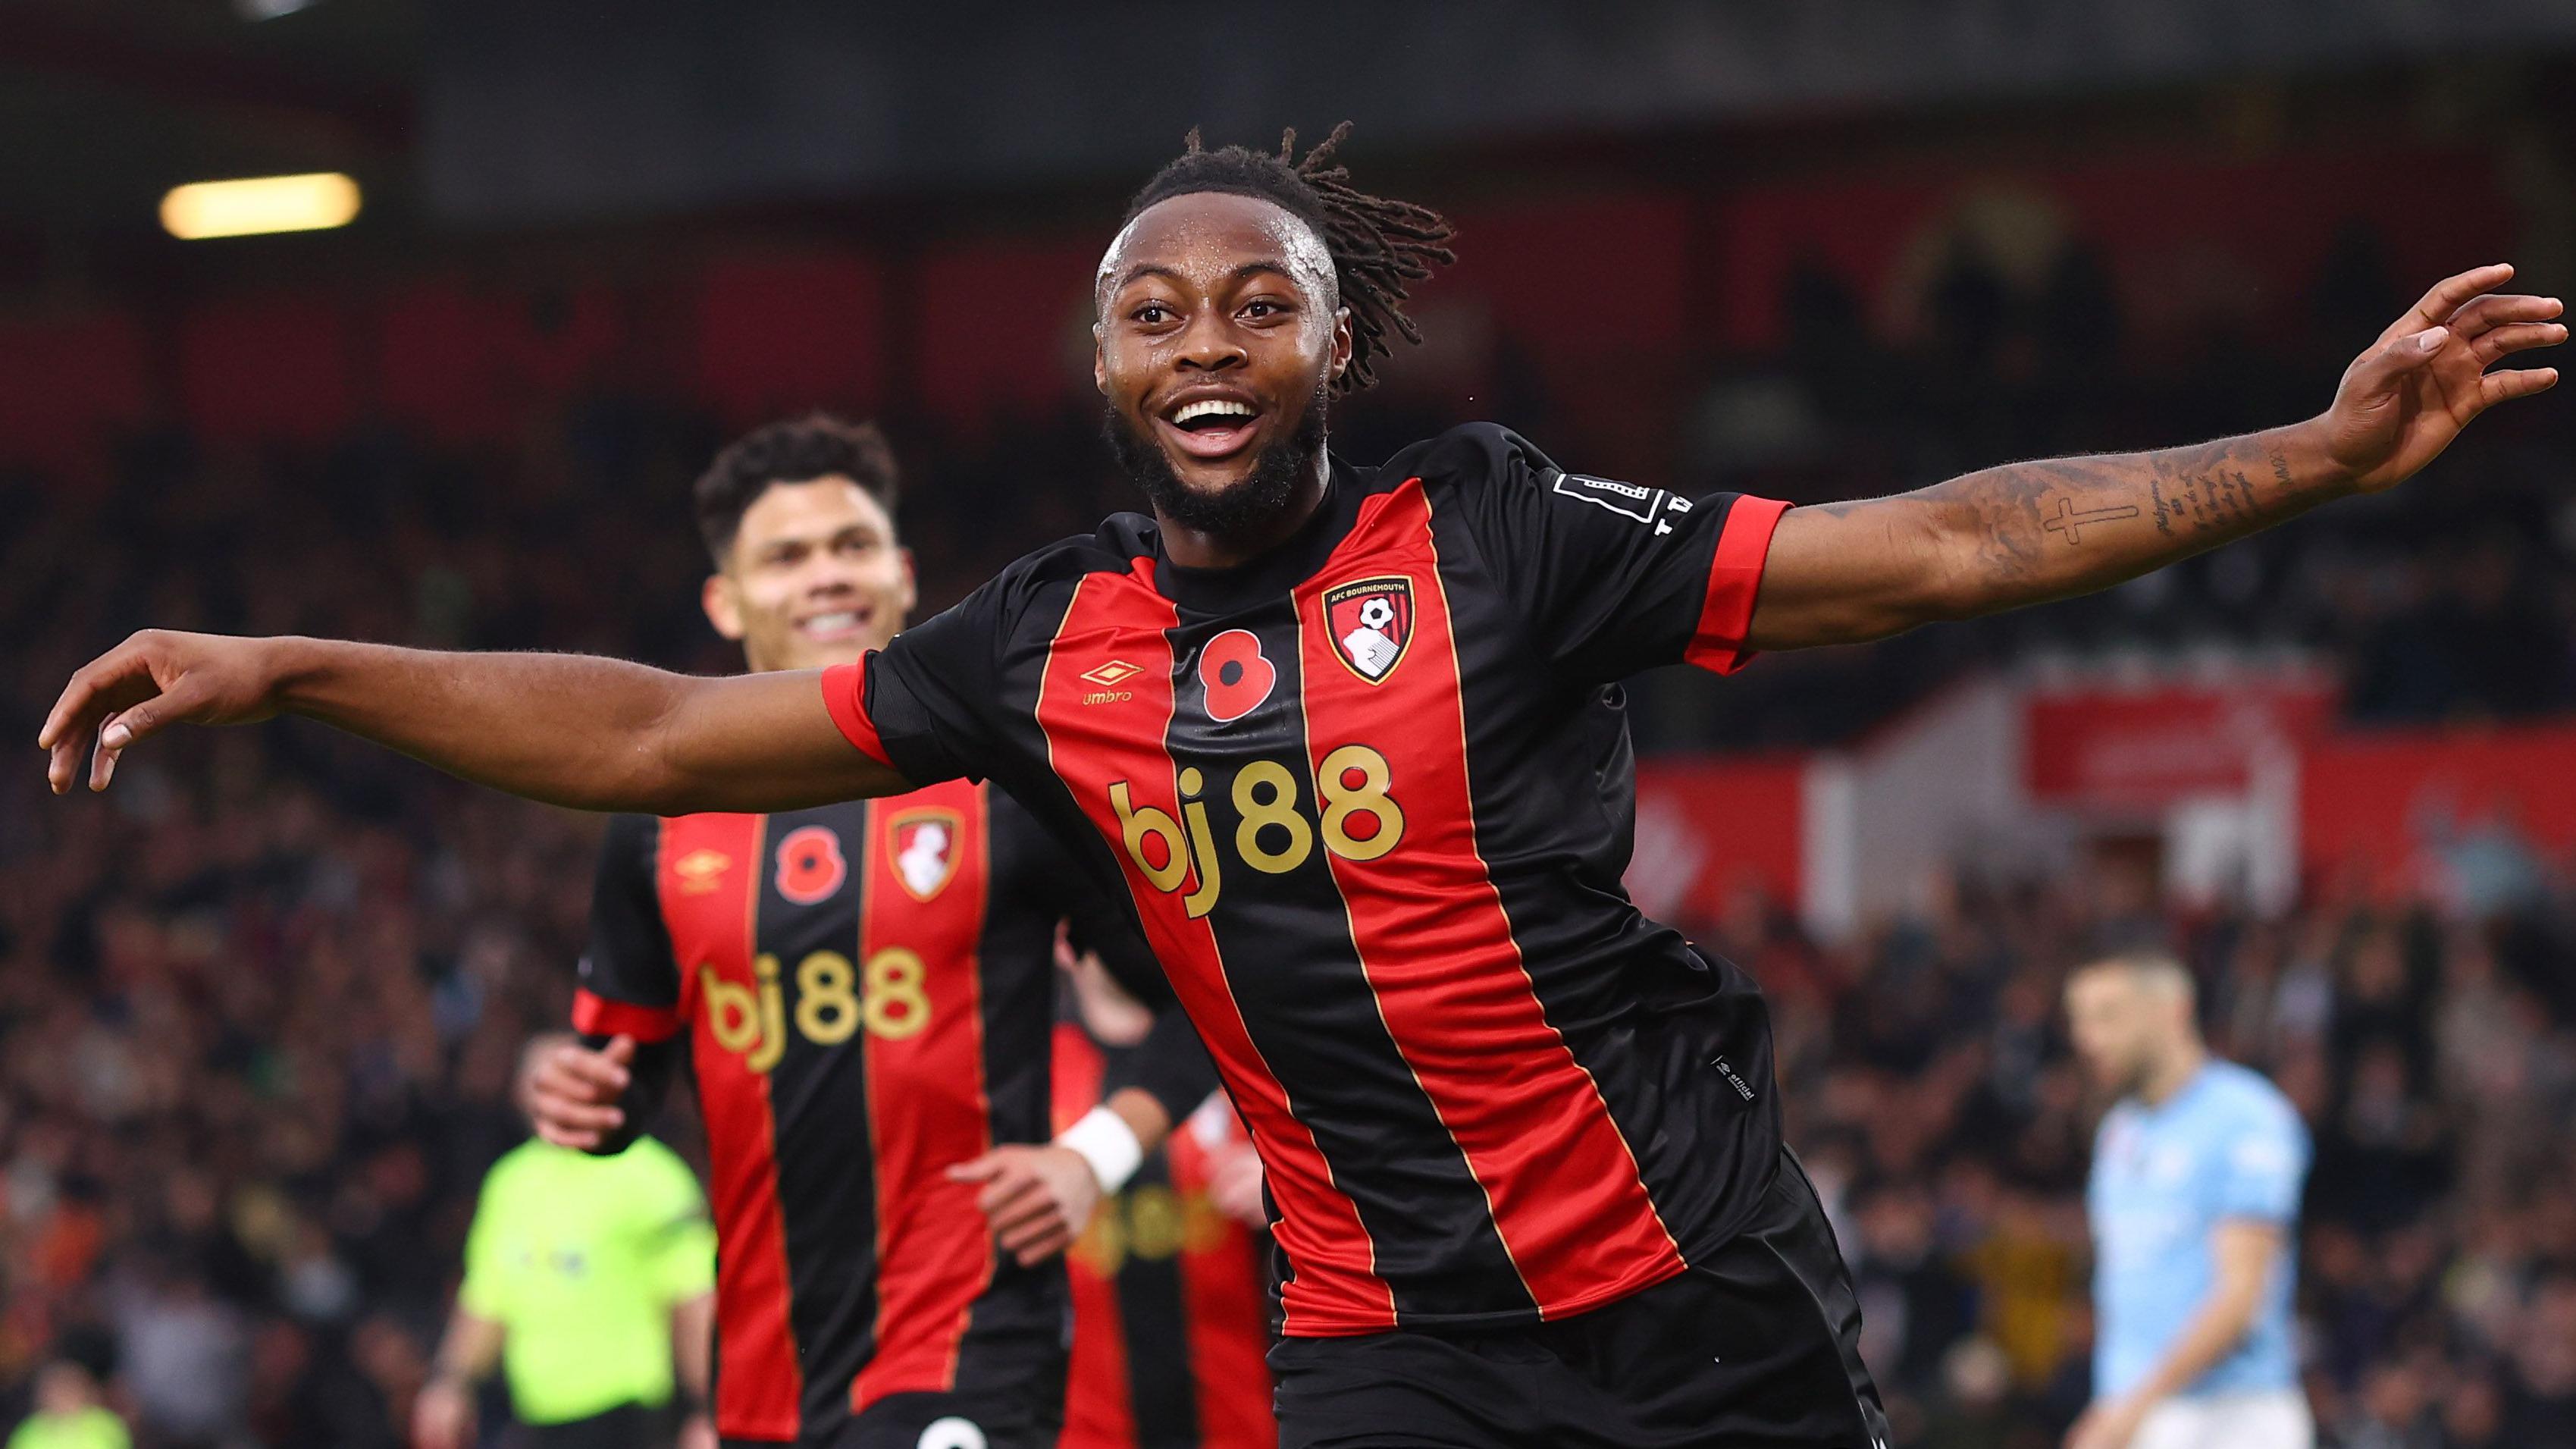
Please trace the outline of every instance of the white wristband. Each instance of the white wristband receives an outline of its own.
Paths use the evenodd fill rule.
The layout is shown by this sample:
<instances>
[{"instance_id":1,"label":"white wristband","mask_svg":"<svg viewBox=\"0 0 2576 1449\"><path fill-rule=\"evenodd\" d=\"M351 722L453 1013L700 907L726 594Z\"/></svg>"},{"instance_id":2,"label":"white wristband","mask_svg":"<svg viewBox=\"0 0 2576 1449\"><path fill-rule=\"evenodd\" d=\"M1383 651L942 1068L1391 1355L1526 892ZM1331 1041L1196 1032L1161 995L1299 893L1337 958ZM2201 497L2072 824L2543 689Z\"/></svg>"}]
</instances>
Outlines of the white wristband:
<instances>
[{"instance_id":1,"label":"white wristband","mask_svg":"<svg viewBox=\"0 0 2576 1449\"><path fill-rule=\"evenodd\" d=\"M1106 1105L1095 1107L1055 1138L1055 1145L1074 1150L1090 1164L1104 1194L1120 1191L1141 1164L1144 1151L1132 1128Z\"/></svg>"}]
</instances>

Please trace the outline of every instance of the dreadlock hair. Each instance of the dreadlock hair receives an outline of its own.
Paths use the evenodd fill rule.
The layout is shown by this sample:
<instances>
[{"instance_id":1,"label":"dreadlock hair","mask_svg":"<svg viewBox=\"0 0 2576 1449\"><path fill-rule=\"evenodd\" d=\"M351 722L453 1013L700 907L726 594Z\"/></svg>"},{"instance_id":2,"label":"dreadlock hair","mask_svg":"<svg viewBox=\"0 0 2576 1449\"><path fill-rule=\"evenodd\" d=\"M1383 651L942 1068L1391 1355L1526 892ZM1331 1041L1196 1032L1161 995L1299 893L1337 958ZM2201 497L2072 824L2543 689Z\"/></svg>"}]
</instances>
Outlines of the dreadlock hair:
<instances>
[{"instance_id":1,"label":"dreadlock hair","mask_svg":"<svg viewBox=\"0 0 2576 1449\"><path fill-rule=\"evenodd\" d=\"M759 427L724 448L694 484L694 505L703 540L721 569L746 512L772 485L805 482L832 476L847 477L893 516L898 490L898 471L890 446L874 422L850 423L820 411Z\"/></svg>"},{"instance_id":2,"label":"dreadlock hair","mask_svg":"<svg viewBox=\"0 0 2576 1449\"><path fill-rule=\"evenodd\" d=\"M1295 129L1286 130L1275 156L1237 145L1206 151L1196 127L1187 134L1185 152L1158 171L1134 197L1121 223L1122 228L1150 206L1175 196L1213 191L1270 200L1303 221L1323 240L1332 259L1340 301L1349 310L1354 340L1353 358L1335 388L1353 393L1375 382L1374 359L1390 354L1390 331L1417 345L1422 334L1405 309L1409 283L1429 277L1435 266L1451 264L1453 228L1439 212L1417 204L1365 194L1351 186L1348 169L1332 159L1352 126L1345 120L1301 158L1295 157Z\"/></svg>"}]
</instances>

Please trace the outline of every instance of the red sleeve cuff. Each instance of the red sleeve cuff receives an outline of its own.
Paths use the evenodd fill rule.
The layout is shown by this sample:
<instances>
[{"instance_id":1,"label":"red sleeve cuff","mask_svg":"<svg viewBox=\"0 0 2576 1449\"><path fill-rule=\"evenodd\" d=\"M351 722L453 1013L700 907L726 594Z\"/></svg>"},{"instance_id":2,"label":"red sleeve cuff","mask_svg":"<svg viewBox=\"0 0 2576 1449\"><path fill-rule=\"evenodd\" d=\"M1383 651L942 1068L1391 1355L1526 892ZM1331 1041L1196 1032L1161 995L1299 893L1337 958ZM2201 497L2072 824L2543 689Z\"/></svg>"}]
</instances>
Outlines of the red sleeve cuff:
<instances>
[{"instance_id":1,"label":"red sleeve cuff","mask_svg":"<svg viewBox=\"0 0 2576 1449\"><path fill-rule=\"evenodd\" d=\"M823 671L821 682L825 704L835 724L854 747L889 768L896 768L865 709L866 660L859 663L830 666ZM868 651L871 659L876 651Z\"/></svg>"},{"instance_id":2,"label":"red sleeve cuff","mask_svg":"<svg viewBox=\"0 0 2576 1449\"><path fill-rule=\"evenodd\" d=\"M644 1006L602 998L585 988L577 988L571 1012L572 1025L578 1033L597 1036L630 1036L641 1042L661 1042L678 1034L682 1023L677 1008Z\"/></svg>"},{"instance_id":3,"label":"red sleeve cuff","mask_svg":"<svg viewBox=\"0 0 2576 1449\"><path fill-rule=\"evenodd\" d=\"M1685 661L1719 674L1735 673L1756 656L1745 645L1771 538L1789 503L1746 495L1736 498L1721 528L1698 625L1684 653Z\"/></svg>"}]
</instances>

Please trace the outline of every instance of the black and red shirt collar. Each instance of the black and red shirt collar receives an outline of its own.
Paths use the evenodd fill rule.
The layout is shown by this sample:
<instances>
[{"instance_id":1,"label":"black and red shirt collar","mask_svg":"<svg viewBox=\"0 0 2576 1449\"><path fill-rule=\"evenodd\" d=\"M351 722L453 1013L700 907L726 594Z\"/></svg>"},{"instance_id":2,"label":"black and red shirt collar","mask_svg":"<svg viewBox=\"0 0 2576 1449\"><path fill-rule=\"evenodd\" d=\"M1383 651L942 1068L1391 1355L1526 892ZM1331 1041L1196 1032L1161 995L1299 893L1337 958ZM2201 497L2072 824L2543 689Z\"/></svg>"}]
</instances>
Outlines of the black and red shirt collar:
<instances>
[{"instance_id":1,"label":"black and red shirt collar","mask_svg":"<svg viewBox=\"0 0 2576 1449\"><path fill-rule=\"evenodd\" d=\"M1157 591L1191 613L1224 615L1282 600L1321 568L1356 522L1361 504L1374 489L1378 469L1357 467L1329 454L1327 484L1320 506L1287 540L1255 559L1236 567L1215 569L1180 566L1165 555L1159 528L1148 525L1140 541L1150 551Z\"/></svg>"}]
</instances>

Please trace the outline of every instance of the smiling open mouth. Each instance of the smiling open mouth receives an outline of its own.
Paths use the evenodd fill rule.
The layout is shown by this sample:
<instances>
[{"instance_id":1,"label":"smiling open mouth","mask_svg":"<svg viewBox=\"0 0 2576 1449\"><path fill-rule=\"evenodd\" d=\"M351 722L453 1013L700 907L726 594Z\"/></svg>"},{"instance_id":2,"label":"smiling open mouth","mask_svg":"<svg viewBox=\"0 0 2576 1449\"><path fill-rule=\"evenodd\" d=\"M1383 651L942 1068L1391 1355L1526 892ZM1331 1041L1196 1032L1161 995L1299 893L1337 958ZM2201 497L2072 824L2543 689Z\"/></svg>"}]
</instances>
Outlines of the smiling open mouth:
<instances>
[{"instance_id":1,"label":"smiling open mouth","mask_svg":"<svg viewBox=\"0 0 2576 1449\"><path fill-rule=\"evenodd\" d=\"M1231 398L1203 398L1179 404L1159 420L1180 450L1193 457L1209 460L1221 459L1236 452L1249 441L1258 420L1258 410L1248 402Z\"/></svg>"},{"instance_id":2,"label":"smiling open mouth","mask_svg":"<svg viewBox=\"0 0 2576 1449\"><path fill-rule=\"evenodd\" d=\"M857 610L843 610L814 615L799 622L795 627L809 637L821 639L837 639L856 634L865 626L869 617L868 612Z\"/></svg>"}]
</instances>

